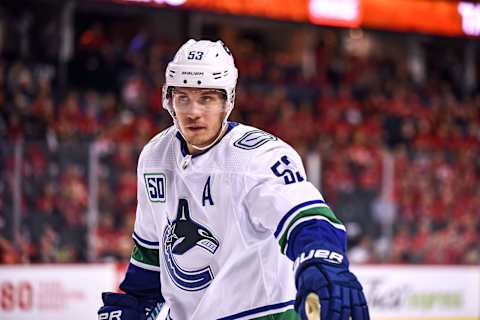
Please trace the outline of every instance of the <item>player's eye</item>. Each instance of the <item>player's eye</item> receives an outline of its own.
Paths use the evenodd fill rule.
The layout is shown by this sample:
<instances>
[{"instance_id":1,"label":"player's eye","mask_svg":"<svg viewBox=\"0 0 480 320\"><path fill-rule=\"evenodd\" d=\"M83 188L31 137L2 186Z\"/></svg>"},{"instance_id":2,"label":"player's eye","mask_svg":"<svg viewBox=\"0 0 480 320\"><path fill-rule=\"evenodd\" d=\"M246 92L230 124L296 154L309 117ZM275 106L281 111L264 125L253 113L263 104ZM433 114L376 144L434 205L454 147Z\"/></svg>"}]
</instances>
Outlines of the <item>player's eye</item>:
<instances>
[{"instance_id":1,"label":"player's eye","mask_svg":"<svg viewBox=\"0 0 480 320\"><path fill-rule=\"evenodd\" d=\"M209 95L204 95L200 97L199 102L203 104L207 104L212 102L216 99L215 98Z\"/></svg>"},{"instance_id":2,"label":"player's eye","mask_svg":"<svg viewBox=\"0 0 480 320\"><path fill-rule=\"evenodd\" d=\"M183 104L187 104L189 101L189 100L188 96L184 95L180 95L176 96L176 99L177 103Z\"/></svg>"}]
</instances>

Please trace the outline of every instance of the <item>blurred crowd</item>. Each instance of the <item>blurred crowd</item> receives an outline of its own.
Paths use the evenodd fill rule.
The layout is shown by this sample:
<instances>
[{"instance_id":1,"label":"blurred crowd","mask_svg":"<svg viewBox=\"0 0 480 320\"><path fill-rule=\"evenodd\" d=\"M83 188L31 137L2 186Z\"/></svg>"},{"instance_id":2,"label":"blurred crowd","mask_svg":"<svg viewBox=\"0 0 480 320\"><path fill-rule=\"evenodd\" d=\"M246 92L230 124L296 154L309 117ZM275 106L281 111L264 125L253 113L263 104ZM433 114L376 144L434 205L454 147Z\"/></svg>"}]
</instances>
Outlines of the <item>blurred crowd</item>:
<instances>
[{"instance_id":1,"label":"blurred crowd","mask_svg":"<svg viewBox=\"0 0 480 320\"><path fill-rule=\"evenodd\" d=\"M319 41L315 49L315 72L307 75L295 50L270 50L247 38L239 38L228 44L235 56L240 76L232 120L250 124L271 132L293 145L305 157L316 152L321 156L321 189L324 196L348 228L351 261L364 263L480 264L480 91L463 95L453 72L462 59L456 60L447 68L432 60L426 71L428 80L422 84L413 80L402 56L376 57L358 57L348 54L336 41ZM180 43L154 37L145 29L129 37L94 23L76 37L74 58L68 65L68 85L60 92L57 86L60 70L57 64L33 59L0 58L0 247L0 263L111 261L127 261L131 251L131 236L136 204L136 160L143 145L154 135L171 124L171 119L161 106L161 92L165 67ZM92 210L98 213L97 228L93 247L87 231ZM21 212L18 231L14 235L14 212ZM385 175L387 165L392 164L390 181ZM92 154L98 158L98 164L92 169ZM89 173L96 172L94 189ZM92 190L97 190L92 206Z\"/></svg>"}]
</instances>

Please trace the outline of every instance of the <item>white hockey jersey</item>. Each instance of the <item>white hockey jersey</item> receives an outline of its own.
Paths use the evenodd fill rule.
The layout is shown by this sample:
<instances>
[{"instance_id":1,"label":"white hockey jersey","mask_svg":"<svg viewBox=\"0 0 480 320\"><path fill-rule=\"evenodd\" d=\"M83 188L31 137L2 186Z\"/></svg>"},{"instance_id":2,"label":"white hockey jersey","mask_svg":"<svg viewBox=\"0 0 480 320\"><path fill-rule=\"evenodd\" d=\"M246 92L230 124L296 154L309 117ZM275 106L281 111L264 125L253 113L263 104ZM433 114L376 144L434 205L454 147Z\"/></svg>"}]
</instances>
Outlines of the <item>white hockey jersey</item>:
<instances>
[{"instance_id":1,"label":"white hockey jersey","mask_svg":"<svg viewBox=\"0 0 480 320\"><path fill-rule=\"evenodd\" d=\"M299 155L287 144L271 134L246 125L230 123L228 133L206 152L192 157L185 152L185 144L174 127L170 127L153 138L144 148L140 156L138 166L138 205L133 237L136 245L132 255L131 263L145 269L159 271L162 294L170 308L170 318L176 320L199 319L251 319L292 309L296 293L291 262L284 254L288 232L309 215L298 214L312 208L328 208L318 190L308 181Z\"/></svg>"}]
</instances>

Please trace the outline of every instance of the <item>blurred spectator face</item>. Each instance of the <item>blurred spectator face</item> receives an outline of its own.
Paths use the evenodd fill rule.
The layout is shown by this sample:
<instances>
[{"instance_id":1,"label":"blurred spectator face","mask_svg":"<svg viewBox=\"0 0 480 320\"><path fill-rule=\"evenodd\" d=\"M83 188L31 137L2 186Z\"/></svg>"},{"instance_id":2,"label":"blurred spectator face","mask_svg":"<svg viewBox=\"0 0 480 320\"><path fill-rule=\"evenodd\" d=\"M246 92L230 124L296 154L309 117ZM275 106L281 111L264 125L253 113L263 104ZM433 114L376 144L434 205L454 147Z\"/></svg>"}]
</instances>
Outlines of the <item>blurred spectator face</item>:
<instances>
[{"instance_id":1,"label":"blurred spectator face","mask_svg":"<svg viewBox=\"0 0 480 320\"><path fill-rule=\"evenodd\" d=\"M183 135L189 144L201 147L207 146L217 138L222 127L223 120L226 115L226 101L225 96L222 91L213 89L179 88L175 88L173 92L173 104L178 125Z\"/></svg>"},{"instance_id":2,"label":"blurred spectator face","mask_svg":"<svg viewBox=\"0 0 480 320\"><path fill-rule=\"evenodd\" d=\"M146 85L142 79L138 77L132 77L126 82L122 92L124 102L130 107L139 108L145 103Z\"/></svg>"}]
</instances>

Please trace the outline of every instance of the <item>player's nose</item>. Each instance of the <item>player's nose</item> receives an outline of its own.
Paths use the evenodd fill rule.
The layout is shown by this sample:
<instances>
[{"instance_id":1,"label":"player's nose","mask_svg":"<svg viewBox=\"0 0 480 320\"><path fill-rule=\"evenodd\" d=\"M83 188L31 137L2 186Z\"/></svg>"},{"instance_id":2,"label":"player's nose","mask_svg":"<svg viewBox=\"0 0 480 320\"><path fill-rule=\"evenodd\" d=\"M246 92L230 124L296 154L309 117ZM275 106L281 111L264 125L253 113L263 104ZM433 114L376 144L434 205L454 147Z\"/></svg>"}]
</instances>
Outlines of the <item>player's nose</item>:
<instances>
[{"instance_id":1,"label":"player's nose","mask_svg":"<svg viewBox=\"0 0 480 320\"><path fill-rule=\"evenodd\" d=\"M204 111L204 107L196 102L193 102L188 110L188 116L193 118L197 118L201 116L202 115Z\"/></svg>"}]
</instances>

